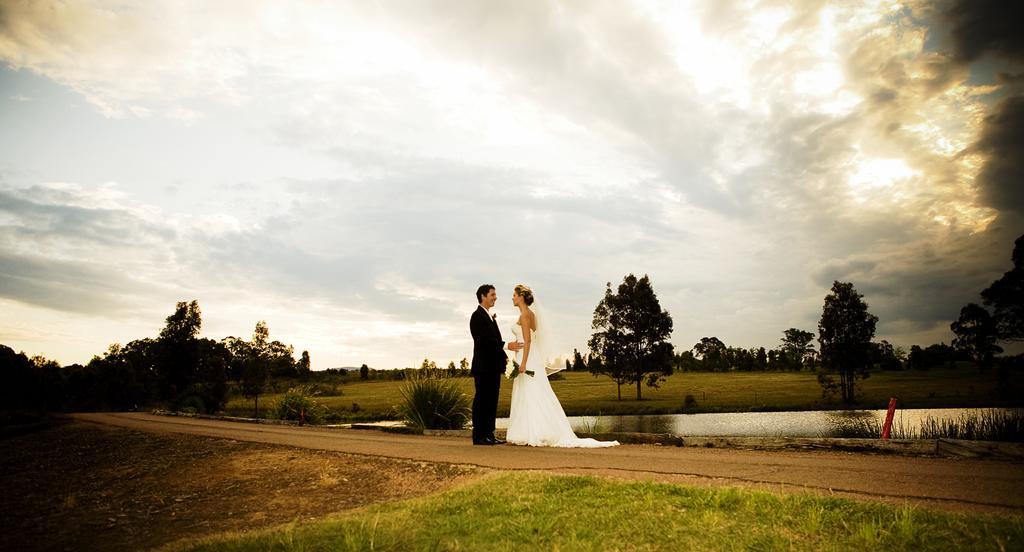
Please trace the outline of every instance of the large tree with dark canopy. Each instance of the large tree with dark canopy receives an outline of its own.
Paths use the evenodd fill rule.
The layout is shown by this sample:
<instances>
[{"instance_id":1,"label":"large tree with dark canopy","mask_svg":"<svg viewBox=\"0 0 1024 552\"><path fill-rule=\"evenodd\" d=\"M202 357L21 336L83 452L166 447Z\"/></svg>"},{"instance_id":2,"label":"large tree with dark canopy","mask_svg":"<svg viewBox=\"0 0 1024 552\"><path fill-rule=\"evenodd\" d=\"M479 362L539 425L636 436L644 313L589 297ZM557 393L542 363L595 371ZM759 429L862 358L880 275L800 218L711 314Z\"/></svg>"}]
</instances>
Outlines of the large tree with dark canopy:
<instances>
[{"instance_id":1,"label":"large tree with dark canopy","mask_svg":"<svg viewBox=\"0 0 1024 552\"><path fill-rule=\"evenodd\" d=\"M202 325L200 309L197 300L177 302L175 312L166 318L166 324L156 341L157 353L155 367L160 397L176 403L183 398L183 394L190 383L196 380L199 366L199 358L198 335Z\"/></svg>"},{"instance_id":2,"label":"large tree with dark canopy","mask_svg":"<svg viewBox=\"0 0 1024 552\"><path fill-rule=\"evenodd\" d=\"M1012 257L1013 268L993 283L981 293L985 305L994 308L994 323L997 334L1000 339L1013 341L1024 340L1024 234L1015 241Z\"/></svg>"},{"instance_id":3,"label":"large tree with dark canopy","mask_svg":"<svg viewBox=\"0 0 1024 552\"><path fill-rule=\"evenodd\" d=\"M0 410L23 410L31 407L31 392L34 386L34 376L31 362L24 353L17 353L9 347L0 344Z\"/></svg>"},{"instance_id":4,"label":"large tree with dark canopy","mask_svg":"<svg viewBox=\"0 0 1024 552\"><path fill-rule=\"evenodd\" d=\"M956 336L952 343L953 347L969 355L982 371L992 365L994 355L1003 352L1002 348L996 344L997 336L996 321L985 308L974 303L970 303L961 309L959 318L949 326Z\"/></svg>"},{"instance_id":5,"label":"large tree with dark canopy","mask_svg":"<svg viewBox=\"0 0 1024 552\"><path fill-rule=\"evenodd\" d=\"M662 309L647 274L638 280L633 274L628 274L613 294L611 283L607 284L605 296L596 307L592 326L595 331L589 342L592 353L602 358L602 372L613 378L621 386L621 382L634 382L636 386L636 399L641 400L641 383L645 381L648 386L655 387L673 372L673 346L668 342L672 329L672 319L668 312Z\"/></svg>"},{"instance_id":6,"label":"large tree with dark canopy","mask_svg":"<svg viewBox=\"0 0 1024 552\"><path fill-rule=\"evenodd\" d=\"M878 318L868 312L868 306L851 283L835 281L830 292L826 297L821 318L818 325L820 349L823 367L840 375L840 382L838 386L843 403L852 403L855 399L855 379L868 377L872 350L871 340L874 336ZM818 379L826 393L835 386L829 374L821 373Z\"/></svg>"},{"instance_id":7,"label":"large tree with dark canopy","mask_svg":"<svg viewBox=\"0 0 1024 552\"><path fill-rule=\"evenodd\" d=\"M124 354L109 356L116 366L124 366L120 362L127 360L140 377L140 384L146 381L142 375L148 367L146 347L151 347L155 349L152 365L157 379L157 399L168 402L176 408L191 407L200 411L213 412L223 407L227 394L227 370L231 360L231 353L222 343L198 337L202 326L201 311L197 300L178 302L174 313L166 318L166 324L155 341L139 340L131 359L123 359Z\"/></svg>"}]
</instances>

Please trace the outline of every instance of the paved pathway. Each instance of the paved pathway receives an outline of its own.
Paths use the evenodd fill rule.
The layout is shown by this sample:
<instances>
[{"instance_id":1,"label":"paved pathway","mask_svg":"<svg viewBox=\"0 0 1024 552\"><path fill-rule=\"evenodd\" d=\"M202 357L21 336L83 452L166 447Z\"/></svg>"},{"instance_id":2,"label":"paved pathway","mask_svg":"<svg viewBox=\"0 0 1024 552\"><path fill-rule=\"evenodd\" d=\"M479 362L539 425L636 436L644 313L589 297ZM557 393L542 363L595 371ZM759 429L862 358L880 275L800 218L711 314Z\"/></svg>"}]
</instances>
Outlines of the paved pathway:
<instances>
[{"instance_id":1,"label":"paved pathway","mask_svg":"<svg viewBox=\"0 0 1024 552\"><path fill-rule=\"evenodd\" d=\"M363 430L346 430L252 424L135 413L85 413L72 415L79 420L149 432L169 432L343 452L353 454L401 458L432 462L467 464L502 470L537 470L655 480L698 485L729 485L795 492L808 492L958 510L1024 515L1024 464L1018 462L951 458L925 458L833 452L778 452L641 445L627 445L604 449L554 449L510 446L473 447L468 439L394 434Z\"/></svg>"}]
</instances>

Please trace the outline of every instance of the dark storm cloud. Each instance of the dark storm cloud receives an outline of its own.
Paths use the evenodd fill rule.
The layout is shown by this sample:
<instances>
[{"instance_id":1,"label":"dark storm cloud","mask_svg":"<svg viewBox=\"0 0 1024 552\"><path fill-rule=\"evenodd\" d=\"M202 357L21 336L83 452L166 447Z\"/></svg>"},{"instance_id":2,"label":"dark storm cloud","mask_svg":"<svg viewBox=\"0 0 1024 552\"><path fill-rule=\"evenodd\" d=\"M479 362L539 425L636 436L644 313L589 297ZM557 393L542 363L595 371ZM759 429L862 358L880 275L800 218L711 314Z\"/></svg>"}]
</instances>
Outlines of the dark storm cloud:
<instances>
[{"instance_id":1,"label":"dark storm cloud","mask_svg":"<svg viewBox=\"0 0 1024 552\"><path fill-rule=\"evenodd\" d=\"M985 158L985 163L976 180L982 202L997 210L1024 213L1024 112L1024 96L1020 95L1021 67L1024 62L1024 2L991 0L955 0L943 13L942 23L949 26L949 49L953 59L962 64L970 64L991 53L1001 61L1010 63L1009 71L997 71L997 81L1009 95L994 105L985 119L978 141L964 153L981 153Z\"/></svg>"},{"instance_id":2,"label":"dark storm cloud","mask_svg":"<svg viewBox=\"0 0 1024 552\"><path fill-rule=\"evenodd\" d=\"M955 0L944 12L944 20L950 27L951 48L954 57L961 62L972 62L987 52L1010 58L1020 58L1024 53L1024 3L1017 0Z\"/></svg>"},{"instance_id":3,"label":"dark storm cloud","mask_svg":"<svg viewBox=\"0 0 1024 552\"><path fill-rule=\"evenodd\" d=\"M880 317L879 333L883 335L894 323L919 331L948 324L966 303L979 301L981 291L1009 267L1009 257L1014 241L1024 227L1024 218L1009 213L992 222L985 232L974 234L954 232L942 239L924 239L895 248L881 249L842 260L827 261L812 271L812 278L823 290L827 290L835 280L853 283L871 307L871 311Z\"/></svg>"},{"instance_id":4,"label":"dark storm cloud","mask_svg":"<svg viewBox=\"0 0 1024 552\"><path fill-rule=\"evenodd\" d=\"M992 113L986 117L980 138L969 151L983 154L986 158L985 165L975 180L980 189L982 200L990 206L1001 211L1013 211L1019 214L1024 214L1024 95L1005 99L995 106Z\"/></svg>"}]
</instances>

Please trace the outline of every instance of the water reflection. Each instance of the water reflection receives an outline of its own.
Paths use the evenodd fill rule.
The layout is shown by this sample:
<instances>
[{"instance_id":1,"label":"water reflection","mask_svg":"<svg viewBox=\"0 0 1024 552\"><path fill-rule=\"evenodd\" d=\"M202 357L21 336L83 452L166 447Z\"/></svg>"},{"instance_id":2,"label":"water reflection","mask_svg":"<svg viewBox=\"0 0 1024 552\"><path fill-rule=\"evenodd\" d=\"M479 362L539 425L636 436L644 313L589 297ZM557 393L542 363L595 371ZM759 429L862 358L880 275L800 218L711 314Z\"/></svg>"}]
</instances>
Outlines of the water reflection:
<instances>
[{"instance_id":1,"label":"water reflection","mask_svg":"<svg viewBox=\"0 0 1024 552\"><path fill-rule=\"evenodd\" d=\"M660 415L592 416L569 417L570 423L577 432L588 432L595 428L599 432L669 433L684 436L748 436L771 437L835 437L839 428L858 420L877 420L880 424L884 419L887 410L852 410L848 411L818 411ZM911 409L897 411L893 426L909 429L919 429L924 418L954 418L963 414L978 412L982 409ZM497 427L507 428L507 418L498 420Z\"/></svg>"}]
</instances>

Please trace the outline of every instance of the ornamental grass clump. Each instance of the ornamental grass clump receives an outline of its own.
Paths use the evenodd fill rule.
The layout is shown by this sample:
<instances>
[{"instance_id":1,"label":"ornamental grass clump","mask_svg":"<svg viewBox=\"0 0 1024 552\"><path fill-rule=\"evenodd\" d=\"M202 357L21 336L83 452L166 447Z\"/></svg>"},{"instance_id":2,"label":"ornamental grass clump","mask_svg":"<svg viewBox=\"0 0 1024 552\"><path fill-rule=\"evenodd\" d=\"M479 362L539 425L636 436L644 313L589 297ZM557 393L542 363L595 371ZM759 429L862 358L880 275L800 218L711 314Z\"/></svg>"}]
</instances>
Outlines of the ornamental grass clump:
<instances>
[{"instance_id":1,"label":"ornamental grass clump","mask_svg":"<svg viewBox=\"0 0 1024 552\"><path fill-rule=\"evenodd\" d=\"M290 388L276 404L274 408L274 417L283 420L290 420L303 421L308 424L318 424L323 422L327 414L327 408L314 398L317 394L309 384Z\"/></svg>"},{"instance_id":2,"label":"ornamental grass clump","mask_svg":"<svg viewBox=\"0 0 1024 552\"><path fill-rule=\"evenodd\" d=\"M445 377L439 378L429 378L415 375L408 378L401 388L403 403L398 406L398 413L407 425L422 429L461 429L465 427L471 416L470 400L459 388L454 380Z\"/></svg>"},{"instance_id":3,"label":"ornamental grass clump","mask_svg":"<svg viewBox=\"0 0 1024 552\"><path fill-rule=\"evenodd\" d=\"M883 431L883 421L875 418L854 418L841 421L830 430L823 435L824 437L845 438L859 438L880 439ZM903 420L894 420L890 430L890 438L899 440L906 439L916 439L920 437L915 429L904 425Z\"/></svg>"},{"instance_id":4,"label":"ornamental grass clump","mask_svg":"<svg viewBox=\"0 0 1024 552\"><path fill-rule=\"evenodd\" d=\"M928 417L922 422L921 433L921 438L936 438L1013 442L1024 442L1024 409L999 410L995 409L987 409L982 411L962 414L954 418L937 418Z\"/></svg>"}]
</instances>

